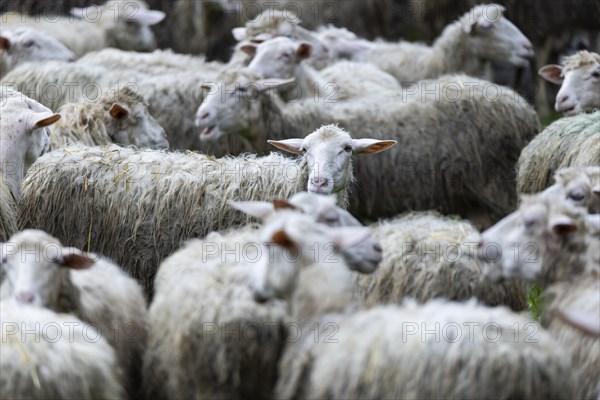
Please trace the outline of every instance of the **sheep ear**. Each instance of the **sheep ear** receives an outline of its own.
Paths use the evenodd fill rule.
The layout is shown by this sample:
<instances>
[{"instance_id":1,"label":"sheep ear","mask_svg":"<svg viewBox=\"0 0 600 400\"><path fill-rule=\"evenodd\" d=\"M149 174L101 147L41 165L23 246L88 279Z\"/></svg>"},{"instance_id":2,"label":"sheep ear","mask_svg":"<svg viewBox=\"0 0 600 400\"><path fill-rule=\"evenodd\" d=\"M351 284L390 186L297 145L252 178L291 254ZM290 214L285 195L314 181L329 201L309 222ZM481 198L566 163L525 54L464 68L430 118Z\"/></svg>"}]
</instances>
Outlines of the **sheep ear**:
<instances>
[{"instance_id":1,"label":"sheep ear","mask_svg":"<svg viewBox=\"0 0 600 400\"><path fill-rule=\"evenodd\" d=\"M209 94L215 93L216 92L218 88L218 84L216 83L212 83L206 82L201 84L201 88L203 96L205 97Z\"/></svg>"},{"instance_id":2,"label":"sheep ear","mask_svg":"<svg viewBox=\"0 0 600 400\"><path fill-rule=\"evenodd\" d=\"M288 201L284 199L274 199L272 202L275 210L284 209L298 210L297 209L297 207L296 207Z\"/></svg>"},{"instance_id":3,"label":"sheep ear","mask_svg":"<svg viewBox=\"0 0 600 400\"><path fill-rule=\"evenodd\" d=\"M109 113L111 117L117 120L121 120L125 118L129 115L129 111L124 107L117 103L114 103L109 110Z\"/></svg>"},{"instance_id":4,"label":"sheep ear","mask_svg":"<svg viewBox=\"0 0 600 400\"><path fill-rule=\"evenodd\" d=\"M294 154L300 155L300 149L302 146L304 139L295 138L297 139L288 139L276 141L277 140L268 140L267 142L272 145L281 150Z\"/></svg>"},{"instance_id":5,"label":"sheep ear","mask_svg":"<svg viewBox=\"0 0 600 400\"><path fill-rule=\"evenodd\" d=\"M577 226L572 219L564 215L559 215L551 218L549 222L550 227L554 233L560 236L565 236L578 230Z\"/></svg>"},{"instance_id":6,"label":"sheep ear","mask_svg":"<svg viewBox=\"0 0 600 400\"><path fill-rule=\"evenodd\" d=\"M369 238L372 234L372 230L367 227L348 226L344 227L329 228L328 232L333 242L337 245L339 249L344 249L355 245Z\"/></svg>"},{"instance_id":7,"label":"sheep ear","mask_svg":"<svg viewBox=\"0 0 600 400\"><path fill-rule=\"evenodd\" d=\"M542 78L549 82L561 85L564 80L564 78L562 75L563 68L559 65L551 64L552 65L547 65L541 68L538 73Z\"/></svg>"},{"instance_id":8,"label":"sheep ear","mask_svg":"<svg viewBox=\"0 0 600 400\"><path fill-rule=\"evenodd\" d=\"M164 19L166 15L164 12L157 10L139 9L126 19L129 21L134 21L140 24L149 26L154 25L160 22Z\"/></svg>"},{"instance_id":9,"label":"sheep ear","mask_svg":"<svg viewBox=\"0 0 600 400\"><path fill-rule=\"evenodd\" d=\"M295 243L290 237L284 230L279 230L274 233L273 234L271 239L273 243L285 248L291 248L295 246Z\"/></svg>"},{"instance_id":10,"label":"sheep ear","mask_svg":"<svg viewBox=\"0 0 600 400\"><path fill-rule=\"evenodd\" d=\"M243 212L248 215L262 220L271 214L275 209L274 204L270 202L254 201L232 201L230 200L226 203L233 208Z\"/></svg>"},{"instance_id":11,"label":"sheep ear","mask_svg":"<svg viewBox=\"0 0 600 400\"><path fill-rule=\"evenodd\" d=\"M305 59L309 57L310 57L312 49L312 45L308 43L300 43L298 47L296 52L297 56L301 59Z\"/></svg>"},{"instance_id":12,"label":"sheep ear","mask_svg":"<svg viewBox=\"0 0 600 400\"><path fill-rule=\"evenodd\" d=\"M372 154L381 152L386 150L392 147L398 143L394 140L386 140L364 139L353 139L353 154Z\"/></svg>"},{"instance_id":13,"label":"sheep ear","mask_svg":"<svg viewBox=\"0 0 600 400\"><path fill-rule=\"evenodd\" d=\"M278 88L278 87L293 83L295 80L295 78L284 79L280 79L273 78L269 79L259 80L255 82L259 90L259 92L262 92L272 88Z\"/></svg>"},{"instance_id":14,"label":"sheep ear","mask_svg":"<svg viewBox=\"0 0 600 400\"><path fill-rule=\"evenodd\" d=\"M254 57L256 53L257 47L257 45L252 43L248 43L241 46L240 45L240 50L252 57Z\"/></svg>"},{"instance_id":15,"label":"sheep ear","mask_svg":"<svg viewBox=\"0 0 600 400\"><path fill-rule=\"evenodd\" d=\"M573 310L563 311L558 309L558 315L563 321L586 334L593 336L600 336L600 318L595 314L591 314L587 315L583 312L577 312Z\"/></svg>"},{"instance_id":16,"label":"sheep ear","mask_svg":"<svg viewBox=\"0 0 600 400\"><path fill-rule=\"evenodd\" d=\"M10 41L7 37L3 36L0 36L0 49L5 50L6 50L10 49L11 45Z\"/></svg>"},{"instance_id":17,"label":"sheep ear","mask_svg":"<svg viewBox=\"0 0 600 400\"><path fill-rule=\"evenodd\" d=\"M597 196L600 196L600 185L596 185L598 186L594 186L592 189L593 194Z\"/></svg>"},{"instance_id":18,"label":"sheep ear","mask_svg":"<svg viewBox=\"0 0 600 400\"><path fill-rule=\"evenodd\" d=\"M60 265L63 267L73 269L86 269L92 266L96 262L92 258L82 255L73 253L63 255Z\"/></svg>"},{"instance_id":19,"label":"sheep ear","mask_svg":"<svg viewBox=\"0 0 600 400\"><path fill-rule=\"evenodd\" d=\"M38 113L34 113L30 120L31 130L33 130L48 126L56 122L61 118L61 114L55 114L48 112L40 112Z\"/></svg>"},{"instance_id":20,"label":"sheep ear","mask_svg":"<svg viewBox=\"0 0 600 400\"><path fill-rule=\"evenodd\" d=\"M232 35L234 36L235 40L240 41L245 40L247 36L246 29L245 27L237 27L232 29Z\"/></svg>"}]
</instances>

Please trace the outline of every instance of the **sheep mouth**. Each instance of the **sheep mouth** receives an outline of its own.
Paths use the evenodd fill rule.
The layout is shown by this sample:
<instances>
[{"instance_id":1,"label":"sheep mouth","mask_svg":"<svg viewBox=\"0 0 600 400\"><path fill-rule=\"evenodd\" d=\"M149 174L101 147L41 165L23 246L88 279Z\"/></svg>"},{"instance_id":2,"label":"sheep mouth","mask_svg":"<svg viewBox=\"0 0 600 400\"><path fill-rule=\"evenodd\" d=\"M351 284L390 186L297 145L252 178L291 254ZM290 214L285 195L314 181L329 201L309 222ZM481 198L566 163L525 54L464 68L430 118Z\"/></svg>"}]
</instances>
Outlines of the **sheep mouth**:
<instances>
[{"instance_id":1,"label":"sheep mouth","mask_svg":"<svg viewBox=\"0 0 600 400\"><path fill-rule=\"evenodd\" d=\"M566 116L571 116L576 114L576 106L573 106L562 110L563 114L568 115Z\"/></svg>"},{"instance_id":2,"label":"sheep mouth","mask_svg":"<svg viewBox=\"0 0 600 400\"><path fill-rule=\"evenodd\" d=\"M212 138L216 133L215 127L216 129L217 127L217 125L211 125L202 130L202 131L200 134L200 139L202 140L206 140Z\"/></svg>"}]
</instances>

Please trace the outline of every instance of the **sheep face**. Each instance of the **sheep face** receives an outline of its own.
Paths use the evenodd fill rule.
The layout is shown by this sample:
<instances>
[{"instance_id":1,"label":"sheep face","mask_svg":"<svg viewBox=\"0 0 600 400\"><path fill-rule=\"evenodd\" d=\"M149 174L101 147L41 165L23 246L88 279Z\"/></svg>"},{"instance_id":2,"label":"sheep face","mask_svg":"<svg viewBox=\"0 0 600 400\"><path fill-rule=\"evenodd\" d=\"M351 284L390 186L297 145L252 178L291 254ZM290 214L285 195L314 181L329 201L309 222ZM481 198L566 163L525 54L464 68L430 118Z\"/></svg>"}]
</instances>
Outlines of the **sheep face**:
<instances>
[{"instance_id":1,"label":"sheep face","mask_svg":"<svg viewBox=\"0 0 600 400\"><path fill-rule=\"evenodd\" d=\"M202 84L205 91L204 100L196 112L195 125L202 129L200 136L200 141L214 141L226 134L236 134L249 139L256 136L255 128L253 123L259 119L260 113L260 96L266 95L271 96L275 95L272 90L292 82L293 80L287 80L273 79L252 81L241 75L236 82L227 84L223 83Z\"/></svg>"},{"instance_id":2,"label":"sheep face","mask_svg":"<svg viewBox=\"0 0 600 400\"><path fill-rule=\"evenodd\" d=\"M0 48L5 66L2 74L25 62L37 62L47 60L72 61L76 59L75 54L59 41L51 36L45 35L34 29L30 28L20 28L12 32L7 32L0 36Z\"/></svg>"},{"instance_id":3,"label":"sheep face","mask_svg":"<svg viewBox=\"0 0 600 400\"><path fill-rule=\"evenodd\" d=\"M583 210L572 206L558 196L537 195L523 198L523 202L519 209L502 220L482 234L479 251L479 257L491 263L485 274L493 281L498 281L504 278L514 278L532 281L539 281L556 272L552 270L556 267L553 262L564 249L563 247L576 232L586 232L583 223Z\"/></svg>"},{"instance_id":4,"label":"sheep face","mask_svg":"<svg viewBox=\"0 0 600 400\"><path fill-rule=\"evenodd\" d=\"M269 140L268 142L282 150L301 155L305 158L309 169L308 186L308 192L323 194L330 194L339 192L350 184L352 180L351 156L355 154L372 153L383 151L395 145L397 141L391 141L368 139L352 139L348 133L334 125L328 125L320 128L303 139L289 139L278 141Z\"/></svg>"},{"instance_id":5,"label":"sheep face","mask_svg":"<svg viewBox=\"0 0 600 400\"><path fill-rule=\"evenodd\" d=\"M371 233L370 229L363 227L330 228L315 221L313 217L291 211L283 211L274 214L266 220L260 235L261 240L270 256L261 258L261 263L256 269L251 284L256 300L265 301L272 298L279 298L288 299L293 291L297 276L301 269L309 265L322 263L325 269L328 263L338 263L343 262L339 257L337 251L352 246L368 237Z\"/></svg>"},{"instance_id":6,"label":"sheep face","mask_svg":"<svg viewBox=\"0 0 600 400\"><path fill-rule=\"evenodd\" d=\"M600 167L594 166L589 167L570 167L559 170L555 175L556 185L562 189L567 200L576 206L584 207L592 214L600 214Z\"/></svg>"},{"instance_id":7,"label":"sheep face","mask_svg":"<svg viewBox=\"0 0 600 400\"><path fill-rule=\"evenodd\" d=\"M484 60L493 61L503 61L508 62L516 66L524 66L528 65L528 59L533 58L533 46L527 37L513 24L501 15L505 8L497 4L489 4L476 7L461 18L463 29L468 36L468 44L466 44L477 57Z\"/></svg>"},{"instance_id":8,"label":"sheep face","mask_svg":"<svg viewBox=\"0 0 600 400\"><path fill-rule=\"evenodd\" d=\"M63 280L63 267L76 269L87 268L93 264L93 260L72 250L63 249L59 241L42 231L32 230L25 230L11 237L8 242L2 244L2 267L6 275L6 280L3 286L2 297L13 297L16 301L42 307L50 308L57 303Z\"/></svg>"},{"instance_id":9,"label":"sheep face","mask_svg":"<svg viewBox=\"0 0 600 400\"><path fill-rule=\"evenodd\" d=\"M261 78L290 78L295 76L295 70L299 63L310 57L312 46L308 43L297 43L286 37L278 37L273 39L266 41L258 45L252 44L242 45L241 50L254 56L247 69Z\"/></svg>"},{"instance_id":10,"label":"sheep face","mask_svg":"<svg viewBox=\"0 0 600 400\"><path fill-rule=\"evenodd\" d=\"M596 55L597 61L587 63L576 68L567 70L561 66L557 65L548 65L540 69L539 73L544 79L553 83L562 85L556 97L555 104L556 111L564 113L566 115L574 115L581 112L590 112L596 109L600 108L600 56Z\"/></svg>"},{"instance_id":11,"label":"sheep face","mask_svg":"<svg viewBox=\"0 0 600 400\"><path fill-rule=\"evenodd\" d=\"M289 199L289 203L295 207L300 209L305 213L315 215L317 222L322 223L330 227L337 227L352 226L359 227L363 225L351 214L347 211L337 206L335 196L321 196L306 192L302 192L296 194ZM377 269L382 258L382 248L380 242L373 236L371 236L361 242L342 251L342 255L350 268L355 271L367 274L372 273Z\"/></svg>"},{"instance_id":12,"label":"sheep face","mask_svg":"<svg viewBox=\"0 0 600 400\"><path fill-rule=\"evenodd\" d=\"M165 149L169 148L169 144L166 138L166 133L162 127L150 114L144 104L136 104L132 107L127 107L118 103L113 103L107 111L108 115L108 131L111 132L111 139L116 143L123 145L134 145L138 147L145 147L153 149Z\"/></svg>"}]
</instances>

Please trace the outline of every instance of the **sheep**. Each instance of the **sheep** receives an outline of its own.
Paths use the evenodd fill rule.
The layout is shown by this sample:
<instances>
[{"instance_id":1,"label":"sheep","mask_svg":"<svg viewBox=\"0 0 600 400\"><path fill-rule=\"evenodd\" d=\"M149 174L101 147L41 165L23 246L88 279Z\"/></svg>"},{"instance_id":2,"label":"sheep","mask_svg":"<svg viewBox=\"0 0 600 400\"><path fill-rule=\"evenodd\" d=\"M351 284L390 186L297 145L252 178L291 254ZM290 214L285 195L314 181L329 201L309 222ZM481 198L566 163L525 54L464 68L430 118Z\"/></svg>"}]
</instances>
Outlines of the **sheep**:
<instances>
[{"instance_id":1,"label":"sheep","mask_svg":"<svg viewBox=\"0 0 600 400\"><path fill-rule=\"evenodd\" d=\"M334 255L326 262L316 259L311 265L295 264L288 266L268 264L255 269L251 286L258 301L287 300L292 322L300 326L294 339L288 339L279 366L279 375L273 397L278 399L313 398L568 398L574 394L572 383L563 379L571 368L570 359L550 336L531 321L502 307L488 308L471 301L463 305L434 299L423 306L406 300L401 306L381 306L366 310L357 309L352 300L352 274L339 255ZM301 250L305 248L301 227L277 226L273 229L265 228L259 240L289 247L294 244ZM525 338L535 332L535 342Z\"/></svg>"},{"instance_id":2,"label":"sheep","mask_svg":"<svg viewBox=\"0 0 600 400\"><path fill-rule=\"evenodd\" d=\"M514 166L523 147L539 130L539 121L533 108L522 98L510 89L463 75L456 75L423 82L398 94L396 98L375 94L357 99L330 103L325 99L309 99L286 103L266 89L277 87L278 83L268 86L240 78L234 83L220 85L206 95L196 114L196 124L204 129L201 139L216 141L222 136L234 134L248 139L257 151L264 151L261 143L266 139L298 136L323 124L334 123L365 137L391 137L399 142L398 150L356 165L357 184L362 188L350 197L350 211L360 218L374 219L393 216L404 211L436 209L445 214L457 214L475 221L498 220L516 207L515 176ZM279 85L287 85L289 81L281 81Z\"/></svg>"},{"instance_id":3,"label":"sheep","mask_svg":"<svg viewBox=\"0 0 600 400\"><path fill-rule=\"evenodd\" d=\"M527 305L525 293L521 284L517 282L509 282L503 286L492 285L483 278L483 267L477 258L475 252L479 238L479 233L471 223L442 216L434 212L421 212L402 215L391 220L384 220L373 226L375 236L380 242L384 250L383 259L377 272L371 275L356 275L357 291L358 296L364 306L373 306L378 304L401 303L404 298L411 297L420 303L424 303L434 298L442 298L454 301L460 301L475 297L481 302L489 306L506 305L517 311L525 309Z\"/></svg>"},{"instance_id":4,"label":"sheep","mask_svg":"<svg viewBox=\"0 0 600 400\"><path fill-rule=\"evenodd\" d=\"M400 83L405 84L425 79L435 78L444 74L459 73L480 77L484 74L485 61L504 61L516 66L527 66L529 58L533 57L533 48L531 43L523 33L502 15L506 8L497 4L487 4L474 7L455 22L447 26L431 47L422 44L406 42L392 43L376 43L374 48L353 59L357 61L368 61L394 76Z\"/></svg>"},{"instance_id":5,"label":"sheep","mask_svg":"<svg viewBox=\"0 0 600 400\"><path fill-rule=\"evenodd\" d=\"M7 240L9 236L16 232L18 224L17 209L17 203L21 196L21 184L25 170L29 165L48 148L48 126L60 119L60 115L51 113L49 109L19 93L8 90L2 89L1 94L0 111L2 117L0 121L0 136L2 143L0 148L0 198L2 206L0 210L0 242Z\"/></svg>"},{"instance_id":6,"label":"sheep","mask_svg":"<svg viewBox=\"0 0 600 400\"><path fill-rule=\"evenodd\" d=\"M60 42L52 37L43 34L35 29L25 27L10 31L4 31L0 33L0 78L18 65L27 62L36 62L50 60L75 61L75 55Z\"/></svg>"},{"instance_id":7,"label":"sheep","mask_svg":"<svg viewBox=\"0 0 600 400\"><path fill-rule=\"evenodd\" d=\"M146 102L143 97L127 86L123 86L117 93L106 93L94 103L83 101L63 105L58 111L64 117L54 125L50 137L50 151L80 142L89 146L107 145L113 143L125 146L132 145L157 149L165 149L169 147L165 131L148 112Z\"/></svg>"},{"instance_id":8,"label":"sheep","mask_svg":"<svg viewBox=\"0 0 600 400\"><path fill-rule=\"evenodd\" d=\"M143 352L146 344L147 328L147 318L146 303L140 286L117 266L109 260L93 254L86 255L74 248L63 248L61 243L55 238L42 231L34 230L24 230L12 236L2 249L3 261L2 266L6 276L0 288L1 300L6 301L11 298L21 303L28 304L58 312L70 313L84 321L94 325L102 336L115 348L116 356L125 376L125 388L130 395L134 396L138 389Z\"/></svg>"},{"instance_id":9,"label":"sheep","mask_svg":"<svg viewBox=\"0 0 600 400\"><path fill-rule=\"evenodd\" d=\"M4 28L8 29L26 26L32 27L57 39L64 44L79 57L88 52L108 47L116 47L124 50L151 51L156 48L155 38L149 26L159 23L165 18L165 12L154 10L149 10L147 4L141 0L110 0L99 6L93 5L86 8L74 8L70 10L71 16L30 16L17 13L6 13L1 16Z\"/></svg>"},{"instance_id":10,"label":"sheep","mask_svg":"<svg viewBox=\"0 0 600 400\"><path fill-rule=\"evenodd\" d=\"M24 184L24 194L20 207L20 218L23 226L46 230L67 244L82 248L86 247L110 257L141 282L148 294L152 293L152 281L160 261L170 254L186 239L205 236L209 232L239 225L249 220L237 215L226 206L226 200L266 200L274 198L287 198L293 194L307 189L320 194L335 194L340 205L346 204L348 186L352 181L351 154L375 153L393 146L393 141L364 139L353 140L348 133L334 126L324 126L303 139L292 139L280 144L300 143L306 151L302 158L290 159L276 153L261 157L249 154L237 157L216 158L194 153L170 153L154 150L139 150L112 146L93 148L77 145L51 152L39 159L33 171L27 175ZM335 166L336 172L331 176L324 176L323 171ZM61 191L51 190L59 186Z\"/></svg>"},{"instance_id":11,"label":"sheep","mask_svg":"<svg viewBox=\"0 0 600 400\"><path fill-rule=\"evenodd\" d=\"M573 357L573 370L578 391L575 398L595 399L598 395L598 379L600 375L600 338L589 336L565 322L556 314L570 310L595 314L600 313L600 268L596 254L591 257L590 251L598 252L600 235L588 232L585 208L575 206L561 196L549 196L544 193L523 198L520 208L483 234L479 252L481 257L491 263L487 274L492 281L515 277L541 284L545 289L541 323ZM595 223L600 227L600 214L591 216L599 220Z\"/></svg>"},{"instance_id":12,"label":"sheep","mask_svg":"<svg viewBox=\"0 0 600 400\"><path fill-rule=\"evenodd\" d=\"M546 80L561 86L556 98L555 105L555 110L564 113L564 115L571 116L583 112L591 112L596 109L600 109L600 54L586 51L585 50L564 58L563 62L565 66L553 65L546 65L539 70L539 74Z\"/></svg>"},{"instance_id":13,"label":"sheep","mask_svg":"<svg viewBox=\"0 0 600 400\"><path fill-rule=\"evenodd\" d=\"M252 226L223 233L213 233L203 240L192 240L162 263L155 282L156 293L150 309L151 330L149 345L145 360L144 378L149 397L170 398L189 398L240 397L261 398L270 397L275 382L277 362L286 337L285 323L287 316L284 304L279 302L263 305L255 303L249 286L251 274L263 262L285 264L287 255L271 252L270 248L257 241L257 235L263 230ZM274 212L273 204L254 203L233 205L254 215L258 212L271 225L280 220L305 226L306 239L310 240L312 230L318 231L314 214L304 215L286 205ZM299 202L325 204L316 198L324 198L331 208L333 204L324 196L304 194ZM298 262L312 261L312 255L306 255ZM332 253L330 248L320 256ZM353 232L366 229L353 227ZM346 228L334 228L338 232ZM330 208L326 214L335 210Z\"/></svg>"},{"instance_id":14,"label":"sheep","mask_svg":"<svg viewBox=\"0 0 600 400\"><path fill-rule=\"evenodd\" d=\"M528 194L539 192L552 184L551 178L558 169L570 166L600 166L600 110L589 114L583 113L568 117L563 117L548 126L524 147L518 160L516 186L517 192Z\"/></svg>"},{"instance_id":15,"label":"sheep","mask_svg":"<svg viewBox=\"0 0 600 400\"><path fill-rule=\"evenodd\" d=\"M285 90L283 96L286 101L295 100L302 98L311 98L318 96L320 92L334 92L334 99L339 100L361 96L372 91L401 90L400 86L394 77L380 70L372 64L347 62L338 62L318 72L304 62L311 54L313 47L310 43L296 42L286 37L277 37L258 44L249 43L240 48L253 56L247 70L263 79L277 78L282 79L295 78L295 85Z\"/></svg>"},{"instance_id":16,"label":"sheep","mask_svg":"<svg viewBox=\"0 0 600 400\"><path fill-rule=\"evenodd\" d=\"M0 107L0 112L2 116L0 120L0 136L2 143L0 150L0 176L12 195L13 199L17 202L21 199L21 183L26 171L36 159L48 149L49 143L49 126L61 118L60 114L55 114L49 109L21 93L3 88L0 93L1 98Z\"/></svg>"},{"instance_id":17,"label":"sheep","mask_svg":"<svg viewBox=\"0 0 600 400\"><path fill-rule=\"evenodd\" d=\"M73 316L10 301L1 301L0 306L0 318L2 329L2 340L0 344L0 368L2 372L0 379L0 396L6 399L13 398L44 399L48 398L99 399L122 399L126 397L123 389L121 372L113 349L94 327Z\"/></svg>"}]
</instances>

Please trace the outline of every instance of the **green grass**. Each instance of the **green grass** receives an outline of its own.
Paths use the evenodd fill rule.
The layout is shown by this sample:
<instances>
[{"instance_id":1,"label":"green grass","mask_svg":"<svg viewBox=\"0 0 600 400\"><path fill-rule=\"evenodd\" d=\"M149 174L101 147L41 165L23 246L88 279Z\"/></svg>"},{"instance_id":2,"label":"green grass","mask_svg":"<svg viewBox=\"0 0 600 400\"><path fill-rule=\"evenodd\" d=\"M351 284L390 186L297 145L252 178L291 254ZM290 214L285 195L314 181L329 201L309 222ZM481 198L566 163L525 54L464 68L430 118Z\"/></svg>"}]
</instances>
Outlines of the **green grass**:
<instances>
[{"instance_id":1,"label":"green grass","mask_svg":"<svg viewBox=\"0 0 600 400\"><path fill-rule=\"evenodd\" d=\"M542 296L543 290L539 285L533 284L527 288L527 292L528 308L533 318L538 322L543 310L543 300Z\"/></svg>"}]
</instances>

